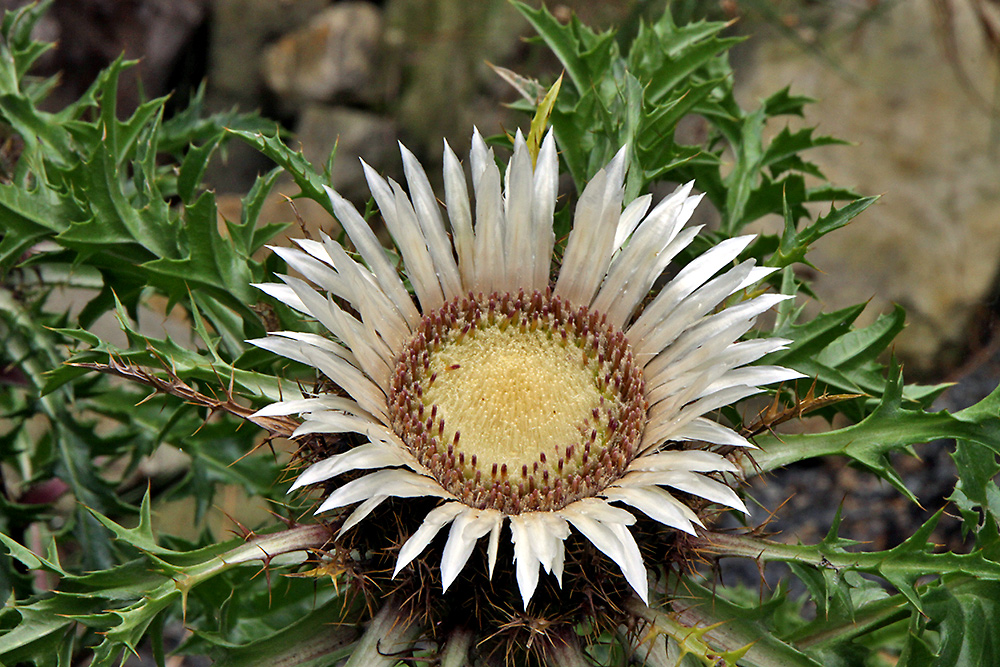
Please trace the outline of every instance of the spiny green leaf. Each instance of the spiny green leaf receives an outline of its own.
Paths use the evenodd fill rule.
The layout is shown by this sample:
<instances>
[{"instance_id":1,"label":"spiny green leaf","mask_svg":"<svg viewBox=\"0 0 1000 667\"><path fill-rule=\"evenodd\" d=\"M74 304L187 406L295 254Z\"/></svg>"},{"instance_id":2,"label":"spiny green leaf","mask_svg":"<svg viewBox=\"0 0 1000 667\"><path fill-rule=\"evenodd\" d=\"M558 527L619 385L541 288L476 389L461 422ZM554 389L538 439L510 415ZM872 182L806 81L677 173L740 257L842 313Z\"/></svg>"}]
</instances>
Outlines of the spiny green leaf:
<instances>
[{"instance_id":1,"label":"spiny green leaf","mask_svg":"<svg viewBox=\"0 0 1000 667\"><path fill-rule=\"evenodd\" d=\"M935 553L934 546L929 539L943 513L942 508L902 543L891 549L875 552L847 551L838 544L827 540L815 545L789 545L749 536L733 536L714 534L706 542L710 550L718 554L752 556L763 562L778 561L843 571L849 570L879 576L893 584L915 609L919 610L923 607L917 584L918 580L929 575L940 577L942 582L961 582L973 577L981 580L1000 582L1000 561L994 560L986 550L978 549L966 554L949 552Z\"/></svg>"},{"instance_id":2,"label":"spiny green leaf","mask_svg":"<svg viewBox=\"0 0 1000 667\"><path fill-rule=\"evenodd\" d=\"M992 522L994 526L1000 518L1000 489L994 480L1000 472L996 451L967 441L958 441L952 456L958 472L958 479L953 492L949 498L959 509L963 518L963 534L976 533L981 528Z\"/></svg>"},{"instance_id":3,"label":"spiny green leaf","mask_svg":"<svg viewBox=\"0 0 1000 667\"><path fill-rule=\"evenodd\" d=\"M124 164L132 156L138 153L138 146L154 119L158 122L163 113L163 107L167 100L166 96L144 102L138 106L129 119L123 122L115 120L117 137L117 144L116 157L120 165Z\"/></svg>"},{"instance_id":4,"label":"spiny green leaf","mask_svg":"<svg viewBox=\"0 0 1000 667\"><path fill-rule=\"evenodd\" d=\"M725 205L725 217L722 223L724 232L729 235L734 235L744 224L746 207L756 184L757 176L761 168L763 157L763 130L766 119L763 106L747 115L743 120L739 138L734 144L737 153L734 168L726 179L727 193Z\"/></svg>"},{"instance_id":5,"label":"spiny green leaf","mask_svg":"<svg viewBox=\"0 0 1000 667\"><path fill-rule=\"evenodd\" d=\"M206 169L211 158L223 139L221 134L200 146L190 147L181 164L177 181L177 189L182 201L189 206L193 201L200 186Z\"/></svg>"},{"instance_id":6,"label":"spiny green leaf","mask_svg":"<svg viewBox=\"0 0 1000 667\"><path fill-rule=\"evenodd\" d=\"M856 200L838 209L832 209L830 213L820 218L813 224L797 232L793 224L792 228L786 227L779 252L775 253L766 263L770 266L785 266L795 262L803 261L808 249L815 241L829 233L846 225L878 199L878 197L866 197Z\"/></svg>"},{"instance_id":7,"label":"spiny green leaf","mask_svg":"<svg viewBox=\"0 0 1000 667\"><path fill-rule=\"evenodd\" d=\"M676 35L659 35L659 48L647 49L633 47L630 52L633 57L638 56L648 58L652 55L664 55L663 60L655 64L655 74L651 77L647 90L647 96L652 103L659 102L662 98L679 89L683 81L745 39L741 37L718 38L714 36L725 24L700 23L684 27L684 32L688 33L688 39L683 40L677 39ZM632 68L640 71L645 63L633 62ZM663 16L669 16L669 12L665 12Z\"/></svg>"},{"instance_id":8,"label":"spiny green leaf","mask_svg":"<svg viewBox=\"0 0 1000 667\"><path fill-rule=\"evenodd\" d=\"M818 361L830 367L841 369L850 369L859 368L864 364L875 360L877 356L886 350L905 325L905 310L897 305L890 314L880 314L874 323L864 328L850 331L836 338L823 348L816 357Z\"/></svg>"},{"instance_id":9,"label":"spiny green leaf","mask_svg":"<svg viewBox=\"0 0 1000 667\"><path fill-rule=\"evenodd\" d=\"M867 305L859 304L830 313L823 313L804 323L798 325L788 318L782 318L780 325L773 330L773 335L793 340L786 349L765 357L768 363L774 363L796 369L811 379L799 382L800 389L815 380L841 393L863 393L878 397L885 391L886 381L875 359L887 349L897 330L903 326L903 310L897 309L892 314L880 316L874 323L862 329L852 329L851 326ZM924 386L908 385L902 389L905 401L925 407L949 385ZM847 407L849 416L860 420L866 415L855 408Z\"/></svg>"},{"instance_id":10,"label":"spiny green leaf","mask_svg":"<svg viewBox=\"0 0 1000 667\"><path fill-rule=\"evenodd\" d=\"M41 570L51 572L63 576L68 575L62 568L58 561L49 560L37 555L7 535L0 533L0 541L7 547L9 554L20 562L30 570Z\"/></svg>"},{"instance_id":11,"label":"spiny green leaf","mask_svg":"<svg viewBox=\"0 0 1000 667\"><path fill-rule=\"evenodd\" d=\"M135 151L137 139L152 119L162 113L162 109L167 97L162 97L144 102L139 105L127 121L119 121L117 117L117 99L119 76L121 72L138 64L138 61L125 61L123 55L119 57L101 73L99 81L100 90L99 97L101 110L99 123L95 124L95 130L100 133L101 143L108 148L116 166L122 166Z\"/></svg>"},{"instance_id":12,"label":"spiny green leaf","mask_svg":"<svg viewBox=\"0 0 1000 667\"><path fill-rule=\"evenodd\" d=\"M764 105L769 116L790 115L796 115L800 117L804 115L804 107L816 101L811 97L790 95L790 85L772 94L764 101Z\"/></svg>"},{"instance_id":13,"label":"spiny green leaf","mask_svg":"<svg viewBox=\"0 0 1000 667\"><path fill-rule=\"evenodd\" d=\"M127 361L146 368L159 369L166 363L171 371L184 381L200 380L215 384L221 381L227 384L231 381L234 389L253 399L271 401L281 400L282 396L294 396L299 394L296 384L262 372L244 370L237 359L236 365L214 363L210 358L181 346L169 339L158 339L140 335L128 324L126 330L133 344L129 349L122 349L103 341L91 350L80 352L69 359L67 363L107 362L110 356ZM57 369L49 375L51 382L45 385L46 391L53 391L74 375ZM258 350L248 350L244 356L257 362L262 358ZM84 338L86 332L81 333L70 330L60 330L75 337Z\"/></svg>"},{"instance_id":14,"label":"spiny green leaf","mask_svg":"<svg viewBox=\"0 0 1000 667\"><path fill-rule=\"evenodd\" d=\"M543 6L537 10L516 0L511 3L528 21L562 63L574 86L581 93L592 86L591 73L581 53L594 45L584 43L585 37L591 43L596 37L589 29L583 28L588 34L582 35L579 25L564 26Z\"/></svg>"},{"instance_id":15,"label":"spiny green leaf","mask_svg":"<svg viewBox=\"0 0 1000 667\"><path fill-rule=\"evenodd\" d=\"M829 136L814 136L815 128L804 128L794 132L786 127L770 142L765 152L762 165L780 169L782 164L791 158L796 156L803 151L823 146L838 145L848 145L848 142Z\"/></svg>"},{"instance_id":16,"label":"spiny green leaf","mask_svg":"<svg viewBox=\"0 0 1000 667\"><path fill-rule=\"evenodd\" d=\"M232 134L242 139L273 160L289 173L304 196L320 204L330 215L334 216L332 204L324 189L327 182L303 156L301 152L292 151L281 139L277 132L269 137L261 132L256 132L237 130L229 130Z\"/></svg>"},{"instance_id":17,"label":"spiny green leaf","mask_svg":"<svg viewBox=\"0 0 1000 667\"><path fill-rule=\"evenodd\" d=\"M321 665L332 664L350 655L354 647L354 642L358 635L356 627L346 624L330 627L330 619L340 617L344 612L344 599L335 598L328 603L313 610L290 625L245 645L225 648L217 643L213 653L219 657L214 664L218 667L273 667L299 665Z\"/></svg>"},{"instance_id":18,"label":"spiny green leaf","mask_svg":"<svg viewBox=\"0 0 1000 667\"><path fill-rule=\"evenodd\" d=\"M185 251L181 257L162 257L142 264L142 268L162 278L175 282L174 293L205 287L211 288L215 298L241 313L243 321L251 328L251 332L260 328L259 321L247 305L255 302L257 295L251 286L253 276L248 265L248 258L239 256L231 244L219 235L215 195L210 192L203 192L195 202L185 207L183 221Z\"/></svg>"},{"instance_id":19,"label":"spiny green leaf","mask_svg":"<svg viewBox=\"0 0 1000 667\"><path fill-rule=\"evenodd\" d=\"M754 667L819 667L819 663L804 652L784 641L768 630L762 619L763 615L757 605L748 608L733 603L694 580L688 579L683 582L686 594L674 602L674 608L682 607L687 615L702 619L700 623L701 634L710 642L720 642L733 649L751 646L749 650L739 664ZM716 623L716 627L707 627Z\"/></svg>"},{"instance_id":20,"label":"spiny green leaf","mask_svg":"<svg viewBox=\"0 0 1000 667\"><path fill-rule=\"evenodd\" d=\"M69 160L72 150L69 136L59 124L52 122L51 114L38 110L33 101L19 91L0 90L0 114L26 142L29 150L43 150L64 162ZM6 73L0 71L0 80L8 79Z\"/></svg>"},{"instance_id":21,"label":"spiny green leaf","mask_svg":"<svg viewBox=\"0 0 1000 667\"><path fill-rule=\"evenodd\" d=\"M169 554L174 552L158 547L152 528L150 505L150 492L148 488L141 503L139 514L139 524L134 528L128 529L109 519L98 512L91 511L94 517L114 534L115 538L124 542L144 552L152 554Z\"/></svg>"},{"instance_id":22,"label":"spiny green leaf","mask_svg":"<svg viewBox=\"0 0 1000 667\"><path fill-rule=\"evenodd\" d=\"M106 146L99 144L90 157L80 161L73 171L75 197L82 209L70 227L56 237L57 242L87 252L104 249L123 254L130 253L134 262L140 262L144 257L176 257L178 253L177 242L178 228L173 221L154 218L146 210L137 210L126 195L115 158Z\"/></svg>"},{"instance_id":23,"label":"spiny green leaf","mask_svg":"<svg viewBox=\"0 0 1000 667\"><path fill-rule=\"evenodd\" d=\"M266 174L259 176L243 201L240 222L226 221L227 229L233 242L244 257L249 257L289 225L280 222L262 226L258 225L259 216L268 196L281 173L280 168L275 168Z\"/></svg>"},{"instance_id":24,"label":"spiny green leaf","mask_svg":"<svg viewBox=\"0 0 1000 667\"><path fill-rule=\"evenodd\" d=\"M0 226L5 231L0 245L0 275L4 275L17 263L21 260L25 252L47 236L66 228L68 222L66 218L67 212L51 191L40 187L31 192L17 185L0 185Z\"/></svg>"},{"instance_id":25,"label":"spiny green leaf","mask_svg":"<svg viewBox=\"0 0 1000 667\"><path fill-rule=\"evenodd\" d=\"M59 651L59 647L74 629L75 623L70 616L79 614L92 613L100 607L95 601L67 598L58 596L15 607L8 607L0 611L0 620L7 621L3 624L8 625L15 618L19 619L11 629L0 636L0 664L13 665L33 660L39 656L54 655Z\"/></svg>"},{"instance_id":26,"label":"spiny green leaf","mask_svg":"<svg viewBox=\"0 0 1000 667\"><path fill-rule=\"evenodd\" d=\"M912 500L916 499L889 464L888 453L915 444L946 438L960 438L978 443L1000 454L1000 438L996 435L1000 427L1000 413L983 415L976 412L960 412L953 415L943 411L932 413L902 408L901 370L895 365L890 370L882 400L873 412L856 425L824 433L774 436L765 436L758 439L762 452L754 458L761 471L771 470L797 461L820 456L844 455L885 479Z\"/></svg>"},{"instance_id":27,"label":"spiny green leaf","mask_svg":"<svg viewBox=\"0 0 1000 667\"><path fill-rule=\"evenodd\" d=\"M165 584L161 588L150 592L141 600L125 608L111 611L107 614L114 621L112 626L104 632L104 641L94 649L93 667L114 667L125 649L136 656L139 644L151 623L163 612L179 601L182 595L181 591L169 584Z\"/></svg>"},{"instance_id":28,"label":"spiny green leaf","mask_svg":"<svg viewBox=\"0 0 1000 667\"><path fill-rule=\"evenodd\" d=\"M996 631L997 620L1000 616L1000 584L993 581L970 582L954 590L938 586L922 599L924 612L929 616L929 627L938 631L938 641L933 664L942 667L978 667L1000 663L1000 635Z\"/></svg>"},{"instance_id":29,"label":"spiny green leaf","mask_svg":"<svg viewBox=\"0 0 1000 667\"><path fill-rule=\"evenodd\" d=\"M32 39L32 35L34 28L51 6L53 0L46 0L38 3L30 3L13 10L5 11L0 29L4 37L3 50L11 56L15 76L14 82L20 81L27 73L37 57L54 46L54 44L39 42Z\"/></svg>"}]
</instances>

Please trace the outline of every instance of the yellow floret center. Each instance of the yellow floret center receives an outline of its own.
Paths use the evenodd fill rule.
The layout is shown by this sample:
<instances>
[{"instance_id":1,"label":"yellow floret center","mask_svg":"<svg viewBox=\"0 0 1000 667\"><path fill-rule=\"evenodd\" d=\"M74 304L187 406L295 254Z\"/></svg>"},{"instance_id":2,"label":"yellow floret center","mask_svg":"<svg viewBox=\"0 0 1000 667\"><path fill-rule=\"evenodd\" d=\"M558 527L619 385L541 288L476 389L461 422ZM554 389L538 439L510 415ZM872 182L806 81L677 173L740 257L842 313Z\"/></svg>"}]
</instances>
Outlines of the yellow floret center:
<instances>
[{"instance_id":1,"label":"yellow floret center","mask_svg":"<svg viewBox=\"0 0 1000 667\"><path fill-rule=\"evenodd\" d=\"M431 356L430 369L436 380L423 392L426 405L437 405L445 424L443 442L453 442L456 431L460 433L461 448L466 457L476 454L479 466L490 466L495 463L519 469L524 462L535 462L543 452L550 456L559 448L581 440L581 431L601 404L601 395L595 383L595 371L583 361L585 357L577 346L554 340L548 330L522 332L510 325L504 330L494 326L465 337L464 341L444 345Z\"/></svg>"},{"instance_id":2,"label":"yellow floret center","mask_svg":"<svg viewBox=\"0 0 1000 667\"><path fill-rule=\"evenodd\" d=\"M393 428L414 456L448 491L471 506L511 513L557 509L575 500L594 495L623 474L635 456L645 421L646 403L641 369L635 364L626 337L611 328L599 314L536 291L530 295L493 294L454 299L437 311L427 314L399 357L390 394Z\"/></svg>"}]
</instances>

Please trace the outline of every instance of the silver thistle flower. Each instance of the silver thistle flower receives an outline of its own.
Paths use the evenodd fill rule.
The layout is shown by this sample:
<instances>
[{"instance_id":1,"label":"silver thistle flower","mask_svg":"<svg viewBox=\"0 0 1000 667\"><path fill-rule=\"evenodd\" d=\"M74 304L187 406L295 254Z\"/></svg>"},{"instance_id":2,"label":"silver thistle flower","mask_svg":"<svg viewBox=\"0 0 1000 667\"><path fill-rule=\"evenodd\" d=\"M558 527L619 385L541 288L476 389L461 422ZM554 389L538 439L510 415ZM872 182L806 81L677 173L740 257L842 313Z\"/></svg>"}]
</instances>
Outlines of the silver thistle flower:
<instances>
[{"instance_id":1,"label":"silver thistle flower","mask_svg":"<svg viewBox=\"0 0 1000 667\"><path fill-rule=\"evenodd\" d=\"M363 165L369 186L399 253L416 302L373 232L351 204L328 188L334 210L361 261L331 239L297 241L299 249L273 248L304 279L288 276L259 288L322 324L333 337L281 331L252 343L316 368L348 396L320 395L275 403L256 416L304 415L296 435L354 432L369 442L312 464L292 488L323 482L348 471L372 471L335 489L319 506L319 513L360 503L342 525L341 534L363 520L385 499L428 496L442 499L400 549L393 577L420 555L439 532L450 525L440 568L444 590L454 582L482 537L488 536L487 555L492 577L504 524L509 521L517 583L526 609L537 586L540 567L561 582L565 555L564 541L575 529L616 564L638 596L647 601L647 573L629 526L637 520L627 506L670 528L693 534L700 517L671 490L747 512L736 492L712 475L738 472L734 463L708 448L716 445L752 447L742 436L704 415L761 391L758 387L800 376L780 366L748 365L788 343L774 338L739 341L760 314L786 297L766 293L719 310L725 299L759 282L773 271L747 260L720 274L750 244L750 235L724 241L689 263L644 306L640 306L671 260L693 240L700 228L684 228L700 198L685 184L654 207L648 194L623 207L625 164L624 148L583 190L555 283L550 285L554 246L553 217L557 194L558 162L552 133L545 138L535 161L519 132L503 181L492 152L476 131L470 156L475 217L462 165L445 142L444 177L448 228L424 170L405 146L401 150L409 192ZM341 308L332 297L348 302L357 316Z\"/></svg>"}]
</instances>

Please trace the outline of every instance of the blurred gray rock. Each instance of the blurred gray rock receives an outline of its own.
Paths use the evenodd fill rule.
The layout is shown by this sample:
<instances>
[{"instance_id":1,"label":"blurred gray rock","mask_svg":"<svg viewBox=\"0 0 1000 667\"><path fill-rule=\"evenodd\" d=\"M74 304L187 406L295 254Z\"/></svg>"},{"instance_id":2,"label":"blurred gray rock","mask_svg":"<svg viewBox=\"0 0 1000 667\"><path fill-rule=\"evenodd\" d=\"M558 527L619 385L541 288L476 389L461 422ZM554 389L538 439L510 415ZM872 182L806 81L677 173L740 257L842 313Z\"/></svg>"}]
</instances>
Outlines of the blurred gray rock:
<instances>
[{"instance_id":1,"label":"blurred gray rock","mask_svg":"<svg viewBox=\"0 0 1000 667\"><path fill-rule=\"evenodd\" d=\"M312 104L305 107L299 121L296 134L303 147L304 157L318 168L325 164L335 146L337 151L331 174L332 186L349 199L360 205L367 201L370 195L359 160L359 156L379 172L386 171L397 179L402 167L398 151L396 126L393 121L377 114L348 108Z\"/></svg>"},{"instance_id":2,"label":"blurred gray rock","mask_svg":"<svg viewBox=\"0 0 1000 667\"><path fill-rule=\"evenodd\" d=\"M227 111L235 107L242 111L261 110L265 105L266 91L261 72L262 54L266 44L303 24L330 4L328 0L211 0L211 31L207 80L209 84L206 105L209 111ZM226 148L224 160L212 160L206 175L207 181L219 192L247 192L257 175L269 169L271 165L261 154L242 142L232 141Z\"/></svg>"},{"instance_id":3,"label":"blurred gray rock","mask_svg":"<svg viewBox=\"0 0 1000 667\"><path fill-rule=\"evenodd\" d=\"M473 3L462 0L390 0L386 6L387 41L397 47L406 83L400 94L396 115L408 147L425 160L441 162L441 137L446 137L460 155L467 151L474 123L487 135L499 131L502 117L508 118L507 125L513 125L512 115L498 108L497 93L512 101L517 94L491 70L486 63L507 64L518 48L520 37L529 34L530 28L507 0L485 0Z\"/></svg>"},{"instance_id":4,"label":"blurred gray rock","mask_svg":"<svg viewBox=\"0 0 1000 667\"><path fill-rule=\"evenodd\" d=\"M225 108L237 103L244 111L259 107L264 87L261 71L262 54L266 44L303 24L330 4L328 0L212 0L212 28L208 78L212 88L210 92L217 103L216 108Z\"/></svg>"},{"instance_id":5,"label":"blurred gray rock","mask_svg":"<svg viewBox=\"0 0 1000 667\"><path fill-rule=\"evenodd\" d=\"M378 66L383 28L381 11L373 5L365 2L344 2L332 6L314 17L305 25L283 37L265 50L263 56L263 75L267 85L283 103L295 109L305 102L340 102L368 104L384 101L387 95L387 72Z\"/></svg>"},{"instance_id":6,"label":"blurred gray rock","mask_svg":"<svg viewBox=\"0 0 1000 667\"><path fill-rule=\"evenodd\" d=\"M809 258L821 270L814 287L828 310L872 299L869 318L899 302L908 310L908 326L895 343L895 353L907 362L907 371L932 372L953 367L967 345L974 317L993 288L1000 265L1000 169L995 108L991 109L998 64L970 3L951 3L953 23L942 29L931 2L902 2L889 5L879 18L851 31L826 30L830 63L787 39L761 39L740 80L746 105L789 83L793 93L815 97L820 102L807 108L806 125L818 125L820 132L860 143L856 146L818 149L810 154L834 184L855 186L864 194L883 194L882 200L848 226L821 240ZM968 76L966 80L955 67L956 62ZM952 53L944 43L954 43Z\"/></svg>"}]
</instances>

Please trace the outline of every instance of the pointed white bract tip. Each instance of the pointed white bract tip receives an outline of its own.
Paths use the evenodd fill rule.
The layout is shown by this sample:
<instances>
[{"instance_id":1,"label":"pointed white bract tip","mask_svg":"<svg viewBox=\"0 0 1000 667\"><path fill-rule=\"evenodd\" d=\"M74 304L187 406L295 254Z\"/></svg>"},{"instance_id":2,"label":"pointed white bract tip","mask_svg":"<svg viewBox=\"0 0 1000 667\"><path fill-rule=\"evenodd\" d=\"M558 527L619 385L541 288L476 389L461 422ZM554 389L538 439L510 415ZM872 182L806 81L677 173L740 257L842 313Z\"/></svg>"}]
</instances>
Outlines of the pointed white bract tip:
<instances>
[{"instance_id":1,"label":"pointed white bract tip","mask_svg":"<svg viewBox=\"0 0 1000 667\"><path fill-rule=\"evenodd\" d=\"M523 605L523 609L526 611L535 590L535 585L529 588L531 589L526 590L523 588L520 589L520 593L522 597ZM535 567L537 568L539 564L535 563ZM519 588L520 586L520 580L519 582ZM537 580L536 583L537 586Z\"/></svg>"},{"instance_id":2,"label":"pointed white bract tip","mask_svg":"<svg viewBox=\"0 0 1000 667\"><path fill-rule=\"evenodd\" d=\"M556 153L554 131L551 127L542 140L540 148L540 154L551 152L553 155Z\"/></svg>"},{"instance_id":3,"label":"pointed white bract tip","mask_svg":"<svg viewBox=\"0 0 1000 667\"><path fill-rule=\"evenodd\" d=\"M731 244L739 248L739 252L741 252L747 248L756 238L758 234L747 234L741 236L733 237L722 242L718 245Z\"/></svg>"},{"instance_id":4,"label":"pointed white bract tip","mask_svg":"<svg viewBox=\"0 0 1000 667\"><path fill-rule=\"evenodd\" d=\"M774 274L776 272L780 271L780 267L774 267L760 266L755 269L760 275L759 280Z\"/></svg>"},{"instance_id":5,"label":"pointed white bract tip","mask_svg":"<svg viewBox=\"0 0 1000 667\"><path fill-rule=\"evenodd\" d=\"M260 409L251 414L248 419L255 419L268 416L270 412L275 404L272 404ZM249 340L245 342L250 342Z\"/></svg>"},{"instance_id":6,"label":"pointed white bract tip","mask_svg":"<svg viewBox=\"0 0 1000 667\"><path fill-rule=\"evenodd\" d=\"M673 527L687 534L694 536L696 536L696 533L692 524L689 520L686 524L674 525Z\"/></svg>"},{"instance_id":7,"label":"pointed white bract tip","mask_svg":"<svg viewBox=\"0 0 1000 667\"><path fill-rule=\"evenodd\" d=\"M366 178L370 185L373 178L381 178L376 170L361 158L359 158Z\"/></svg>"},{"instance_id":8,"label":"pointed white bract tip","mask_svg":"<svg viewBox=\"0 0 1000 667\"><path fill-rule=\"evenodd\" d=\"M646 582L646 585L641 586L641 590L637 590L635 591L644 604L648 605L649 600L648 599L648 582Z\"/></svg>"}]
</instances>

